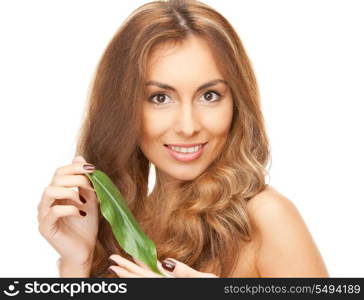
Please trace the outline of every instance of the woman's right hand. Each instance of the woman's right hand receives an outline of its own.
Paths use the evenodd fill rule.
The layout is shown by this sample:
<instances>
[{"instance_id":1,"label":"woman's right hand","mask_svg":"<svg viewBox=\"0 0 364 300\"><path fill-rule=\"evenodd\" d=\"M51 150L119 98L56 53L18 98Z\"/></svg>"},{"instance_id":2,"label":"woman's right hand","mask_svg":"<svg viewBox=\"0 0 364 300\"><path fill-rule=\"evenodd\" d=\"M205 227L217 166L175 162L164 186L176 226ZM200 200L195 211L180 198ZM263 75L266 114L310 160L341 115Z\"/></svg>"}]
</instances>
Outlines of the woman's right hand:
<instances>
[{"instance_id":1,"label":"woman's right hand","mask_svg":"<svg viewBox=\"0 0 364 300\"><path fill-rule=\"evenodd\" d=\"M99 207L96 194L88 178L84 173L92 173L93 170L84 170L83 165L87 163L82 156L78 156L73 159L72 164L60 167L56 170L50 185L45 188L40 202L38 206L38 214L39 230L41 234L52 246L59 254L62 262L71 265L84 265L91 264L96 242L98 230L98 213ZM72 187L78 187L78 192L72 189ZM81 215L84 211L86 216ZM86 203L81 202L86 199Z\"/></svg>"}]
</instances>

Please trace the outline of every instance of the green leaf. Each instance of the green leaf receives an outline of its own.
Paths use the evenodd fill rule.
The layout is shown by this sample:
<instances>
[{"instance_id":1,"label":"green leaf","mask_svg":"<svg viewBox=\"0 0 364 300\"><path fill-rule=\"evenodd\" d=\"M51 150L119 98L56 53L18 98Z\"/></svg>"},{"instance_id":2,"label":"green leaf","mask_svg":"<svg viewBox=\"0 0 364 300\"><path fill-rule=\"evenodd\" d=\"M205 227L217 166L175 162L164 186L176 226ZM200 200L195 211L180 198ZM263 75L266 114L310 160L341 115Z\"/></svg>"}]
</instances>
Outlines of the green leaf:
<instances>
[{"instance_id":1,"label":"green leaf","mask_svg":"<svg viewBox=\"0 0 364 300\"><path fill-rule=\"evenodd\" d=\"M157 266L157 255L155 245L144 233L132 214L127 205L120 192L109 177L103 172L99 170L95 170L91 173L84 174L89 178L92 183L99 201L102 215L105 217L110 224L114 235L119 244L124 251L133 257L145 263L154 272L160 275L164 276L159 270Z\"/></svg>"}]
</instances>

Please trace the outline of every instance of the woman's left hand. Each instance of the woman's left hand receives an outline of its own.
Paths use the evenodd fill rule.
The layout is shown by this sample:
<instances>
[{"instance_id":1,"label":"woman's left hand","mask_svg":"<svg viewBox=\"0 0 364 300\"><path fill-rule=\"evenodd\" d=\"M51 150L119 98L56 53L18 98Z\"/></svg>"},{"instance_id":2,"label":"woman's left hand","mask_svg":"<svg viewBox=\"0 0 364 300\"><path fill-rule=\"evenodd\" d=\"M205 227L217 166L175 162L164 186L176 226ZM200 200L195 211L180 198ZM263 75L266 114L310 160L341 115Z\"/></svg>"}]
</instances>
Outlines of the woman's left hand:
<instances>
[{"instance_id":1,"label":"woman's left hand","mask_svg":"<svg viewBox=\"0 0 364 300\"><path fill-rule=\"evenodd\" d=\"M124 278L147 277L158 277L162 278L164 277L154 272L144 263L134 258L135 263L116 254L114 254L109 257L109 260L114 264L108 268L113 272L119 277ZM206 273L200 272L192 268L185 264L174 259L168 258L161 263L157 260L157 266L161 273L170 278L179 277L190 277L194 278L203 277L218 277L211 273Z\"/></svg>"}]
</instances>

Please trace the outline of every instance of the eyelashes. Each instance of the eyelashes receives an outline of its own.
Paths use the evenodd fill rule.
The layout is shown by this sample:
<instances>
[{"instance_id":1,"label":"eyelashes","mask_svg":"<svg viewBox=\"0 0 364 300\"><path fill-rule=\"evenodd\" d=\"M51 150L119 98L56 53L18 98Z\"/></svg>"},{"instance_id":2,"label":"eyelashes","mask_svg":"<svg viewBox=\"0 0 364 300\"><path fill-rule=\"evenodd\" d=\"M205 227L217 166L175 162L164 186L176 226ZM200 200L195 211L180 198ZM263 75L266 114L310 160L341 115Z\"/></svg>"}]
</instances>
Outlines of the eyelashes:
<instances>
[{"instance_id":1,"label":"eyelashes","mask_svg":"<svg viewBox=\"0 0 364 300\"><path fill-rule=\"evenodd\" d=\"M167 99L166 97L170 98L169 97L169 96L164 93L159 92L161 93L156 93L148 97L148 101L154 103L152 104L161 105L165 105L170 103L171 102L166 102L160 103L162 102L157 102L157 97L155 96L164 96L164 98L162 98L162 100ZM203 102L210 103L216 102L221 100L221 94L216 91L212 90L210 90L206 92L200 97L203 97L203 99L206 94L215 94L217 97L217 99L213 100L206 100Z\"/></svg>"}]
</instances>

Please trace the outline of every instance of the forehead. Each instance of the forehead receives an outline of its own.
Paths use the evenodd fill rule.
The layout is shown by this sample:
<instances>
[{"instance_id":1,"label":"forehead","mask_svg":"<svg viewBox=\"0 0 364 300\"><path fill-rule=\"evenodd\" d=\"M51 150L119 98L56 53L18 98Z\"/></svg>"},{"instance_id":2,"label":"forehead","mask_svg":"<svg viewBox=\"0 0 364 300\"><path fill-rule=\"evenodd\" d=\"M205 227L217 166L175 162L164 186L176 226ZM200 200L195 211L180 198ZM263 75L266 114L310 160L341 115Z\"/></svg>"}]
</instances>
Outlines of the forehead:
<instances>
[{"instance_id":1,"label":"forehead","mask_svg":"<svg viewBox=\"0 0 364 300\"><path fill-rule=\"evenodd\" d=\"M147 78L169 81L188 76L192 80L196 80L200 81L204 79L214 77L222 77L216 65L212 50L206 41L200 38L195 37L191 37L179 43L165 43L157 46L153 51L148 58L147 69Z\"/></svg>"}]
</instances>

